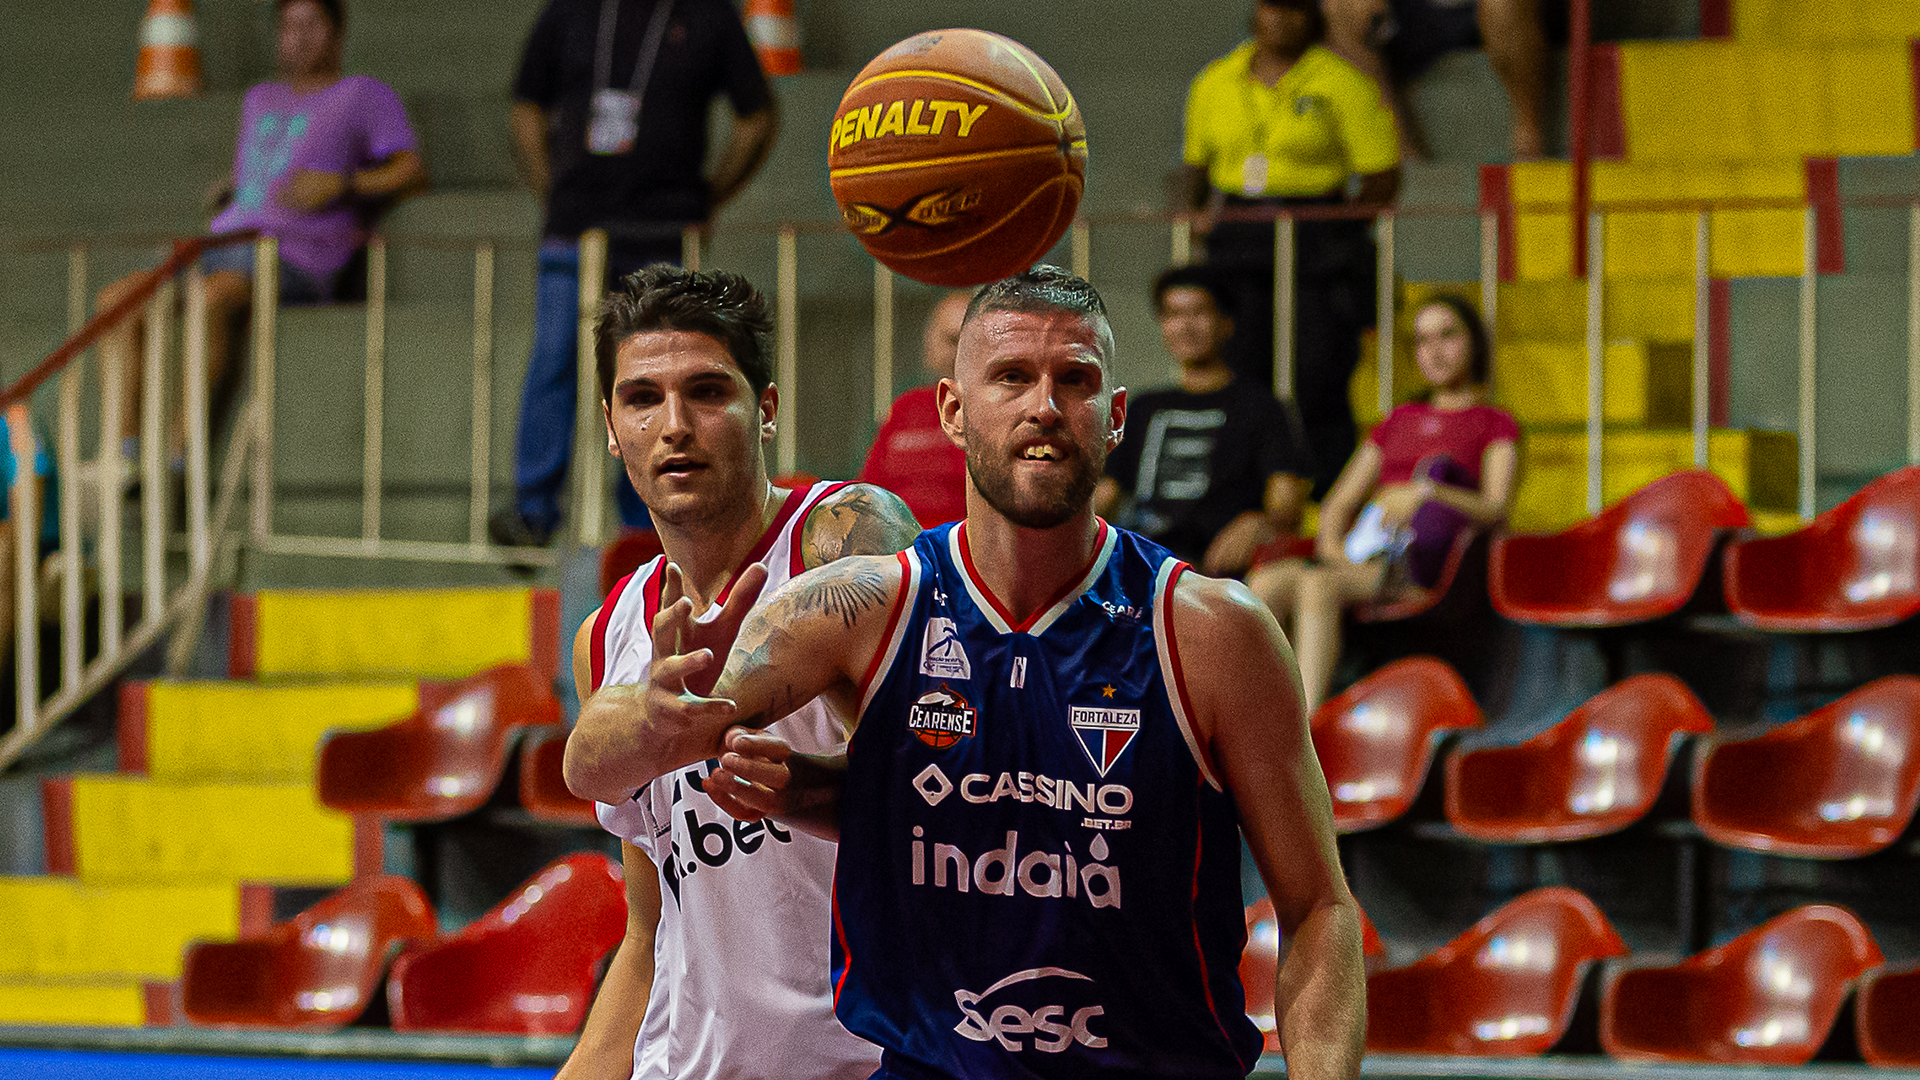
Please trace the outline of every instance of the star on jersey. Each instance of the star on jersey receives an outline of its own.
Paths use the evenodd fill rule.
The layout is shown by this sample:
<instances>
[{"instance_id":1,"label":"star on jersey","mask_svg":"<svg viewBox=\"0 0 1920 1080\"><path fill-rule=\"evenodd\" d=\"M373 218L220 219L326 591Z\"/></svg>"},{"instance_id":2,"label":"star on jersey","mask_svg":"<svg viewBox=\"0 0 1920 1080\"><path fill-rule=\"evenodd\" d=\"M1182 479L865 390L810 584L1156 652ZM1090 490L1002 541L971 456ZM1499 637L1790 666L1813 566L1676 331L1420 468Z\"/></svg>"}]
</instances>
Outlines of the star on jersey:
<instances>
[{"instance_id":1,"label":"star on jersey","mask_svg":"<svg viewBox=\"0 0 1920 1080\"><path fill-rule=\"evenodd\" d=\"M1139 732L1141 721L1141 710L1134 708L1076 706L1069 707L1069 721L1081 745L1101 777L1105 777ZM1113 697L1116 688L1108 686L1103 689L1103 699Z\"/></svg>"}]
</instances>

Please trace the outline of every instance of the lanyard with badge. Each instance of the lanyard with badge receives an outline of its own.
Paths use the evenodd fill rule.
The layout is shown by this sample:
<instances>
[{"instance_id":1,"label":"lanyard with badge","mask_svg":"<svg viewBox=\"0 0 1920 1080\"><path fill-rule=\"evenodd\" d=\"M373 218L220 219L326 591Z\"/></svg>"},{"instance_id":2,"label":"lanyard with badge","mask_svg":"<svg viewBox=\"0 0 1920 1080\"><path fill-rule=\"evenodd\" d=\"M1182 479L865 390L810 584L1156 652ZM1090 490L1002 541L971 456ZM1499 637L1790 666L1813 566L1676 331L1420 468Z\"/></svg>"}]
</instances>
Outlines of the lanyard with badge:
<instances>
[{"instance_id":1,"label":"lanyard with badge","mask_svg":"<svg viewBox=\"0 0 1920 1080\"><path fill-rule=\"evenodd\" d=\"M614 39L620 0L602 0L590 118L587 127L586 145L589 152L598 155L614 155L628 153L634 146L643 97L668 26L673 0L657 0L627 90L611 88Z\"/></svg>"},{"instance_id":2,"label":"lanyard with badge","mask_svg":"<svg viewBox=\"0 0 1920 1080\"><path fill-rule=\"evenodd\" d=\"M1270 163L1266 150L1268 144L1270 123L1275 110L1261 101L1260 96L1248 83L1258 82L1253 77L1250 64L1246 82L1240 84L1249 119L1255 124L1252 142L1254 148L1243 161L1241 171L1242 194L1248 197L1263 196L1269 183Z\"/></svg>"}]
</instances>

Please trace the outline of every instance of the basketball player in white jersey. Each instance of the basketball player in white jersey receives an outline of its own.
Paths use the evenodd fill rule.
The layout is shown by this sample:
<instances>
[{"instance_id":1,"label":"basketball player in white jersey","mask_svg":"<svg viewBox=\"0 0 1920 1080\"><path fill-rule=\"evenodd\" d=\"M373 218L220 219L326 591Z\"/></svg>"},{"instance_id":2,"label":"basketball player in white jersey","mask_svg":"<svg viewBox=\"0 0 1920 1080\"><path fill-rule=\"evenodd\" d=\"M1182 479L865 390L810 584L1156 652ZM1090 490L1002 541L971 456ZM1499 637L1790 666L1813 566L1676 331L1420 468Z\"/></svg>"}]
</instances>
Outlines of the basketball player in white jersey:
<instances>
[{"instance_id":1,"label":"basketball player in white jersey","mask_svg":"<svg viewBox=\"0 0 1920 1080\"><path fill-rule=\"evenodd\" d=\"M1339 867L1325 782L1312 751L1297 670L1274 618L1240 583L1206 578L1092 515L1091 493L1125 422L1125 393L1112 384L1112 337L1097 293L1065 272L1046 266L981 290L967 314L955 377L939 387L942 425L968 453L967 515L962 526L927 533L900 556L847 558L793 581L745 618L720 680L709 692L685 677L708 670L703 656L659 657L650 685L613 687L586 702L578 726L605 734L594 759L578 762L583 785L616 789L718 754L724 781L760 800L791 782L790 796L823 773L757 729L824 695L856 723L837 810L841 847L834 922L837 1014L886 1046L881 1076L1069 1076L1242 1075L1253 1067L1238 981L1219 969L1238 960L1238 869L1219 866L1221 814L1249 845L1290 945L1273 987L1277 1031L1290 1076L1323 1080L1358 1076L1366 1018L1358 910ZM1209 806L1181 863L1163 819ZM1133 919L1183 923L1187 936L1123 934ZM938 653L935 628L965 637L965 652ZM949 887L945 868L972 851L986 852ZM927 922L921 912L954 912L958 922ZM1084 655L1113 654L1082 672ZM759 804L790 811L807 800ZM895 986L893 1000L862 987Z\"/></svg>"},{"instance_id":2,"label":"basketball player in white jersey","mask_svg":"<svg viewBox=\"0 0 1920 1080\"><path fill-rule=\"evenodd\" d=\"M652 515L666 553L621 582L576 634L572 666L582 700L601 685L643 682L656 656L692 651L731 635L763 587L848 554L891 554L911 543L919 528L901 500L870 485L818 483L787 490L769 484L763 446L774 437L779 392L772 384L764 299L739 275L654 266L627 277L608 300L596 330L595 350L610 447ZM600 793L601 824L622 837L629 924L562 1078L637 1077L646 1080L745 1080L784 1075L854 1080L873 1073L879 1050L847 1032L834 1017L827 977L833 843L771 822L745 823L730 818L703 790L711 765L697 764L630 789ZM775 725L780 737L802 750L827 752L845 743L845 724L824 702L803 706ZM580 731L567 746L569 777L577 755L593 733ZM710 686L720 666L706 652L708 673L693 683Z\"/></svg>"}]
</instances>

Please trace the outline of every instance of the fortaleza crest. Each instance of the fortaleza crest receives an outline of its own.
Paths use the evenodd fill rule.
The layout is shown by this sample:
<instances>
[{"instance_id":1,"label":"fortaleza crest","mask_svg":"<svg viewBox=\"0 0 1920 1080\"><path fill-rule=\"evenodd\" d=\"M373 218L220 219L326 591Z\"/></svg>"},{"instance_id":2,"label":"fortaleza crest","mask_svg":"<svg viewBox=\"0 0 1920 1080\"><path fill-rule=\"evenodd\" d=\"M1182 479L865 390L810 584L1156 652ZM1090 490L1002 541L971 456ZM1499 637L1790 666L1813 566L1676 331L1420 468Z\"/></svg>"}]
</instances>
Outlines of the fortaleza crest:
<instances>
[{"instance_id":1,"label":"fortaleza crest","mask_svg":"<svg viewBox=\"0 0 1920 1080\"><path fill-rule=\"evenodd\" d=\"M907 723L908 729L923 743L936 749L946 749L961 739L973 736L977 732L978 712L968 701L945 685L923 695L910 707Z\"/></svg>"},{"instance_id":2,"label":"fortaleza crest","mask_svg":"<svg viewBox=\"0 0 1920 1080\"><path fill-rule=\"evenodd\" d=\"M1141 723L1141 710L1133 708L1077 706L1069 707L1069 721L1079 741L1101 777L1105 777L1111 767L1120 757L1138 734Z\"/></svg>"}]
</instances>

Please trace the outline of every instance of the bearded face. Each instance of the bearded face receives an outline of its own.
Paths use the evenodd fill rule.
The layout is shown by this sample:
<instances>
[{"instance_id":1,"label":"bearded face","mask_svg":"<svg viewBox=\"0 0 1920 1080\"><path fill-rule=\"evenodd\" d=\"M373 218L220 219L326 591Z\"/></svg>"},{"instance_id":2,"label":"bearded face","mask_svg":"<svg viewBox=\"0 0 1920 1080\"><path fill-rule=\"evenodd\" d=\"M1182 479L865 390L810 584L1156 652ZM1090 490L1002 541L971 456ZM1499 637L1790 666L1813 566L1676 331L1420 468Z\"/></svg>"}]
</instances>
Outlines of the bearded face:
<instances>
[{"instance_id":1,"label":"bearded face","mask_svg":"<svg viewBox=\"0 0 1920 1080\"><path fill-rule=\"evenodd\" d=\"M942 418L964 446L970 481L989 507L1018 527L1033 529L1058 527L1089 511L1091 499L1124 416L1124 393L1108 386L1104 360L1111 343L1104 325L1071 310L1035 312L991 311L978 316L963 332L955 382L942 391Z\"/></svg>"}]
</instances>

